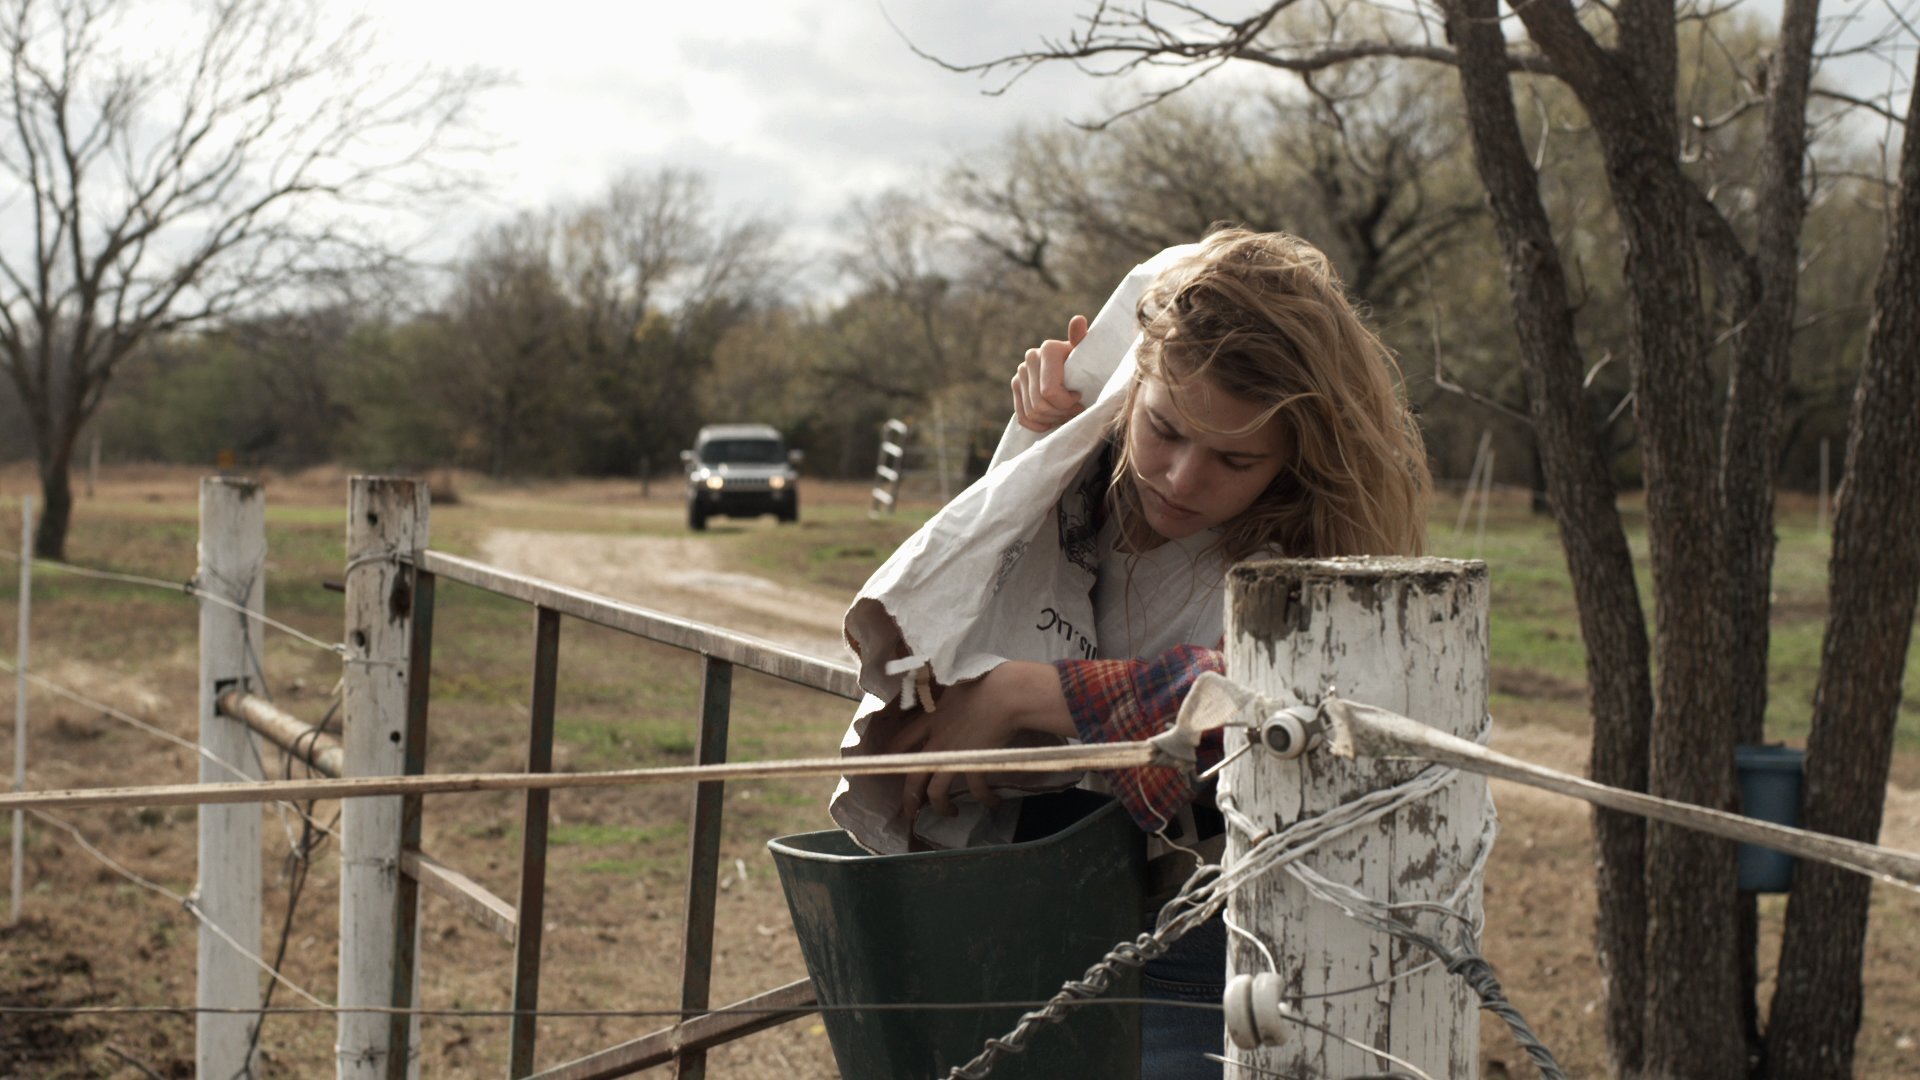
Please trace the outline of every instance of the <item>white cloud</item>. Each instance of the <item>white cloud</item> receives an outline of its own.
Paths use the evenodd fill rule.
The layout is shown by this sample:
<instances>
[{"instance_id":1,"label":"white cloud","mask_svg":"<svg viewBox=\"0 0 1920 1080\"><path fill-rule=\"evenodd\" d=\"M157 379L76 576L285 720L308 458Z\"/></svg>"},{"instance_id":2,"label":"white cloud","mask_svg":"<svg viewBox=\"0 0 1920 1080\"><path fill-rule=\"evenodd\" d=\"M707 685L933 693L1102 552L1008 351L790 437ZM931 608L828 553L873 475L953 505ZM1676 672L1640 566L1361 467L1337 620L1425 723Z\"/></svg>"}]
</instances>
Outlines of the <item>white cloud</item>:
<instances>
[{"instance_id":1,"label":"white cloud","mask_svg":"<svg viewBox=\"0 0 1920 1080\"><path fill-rule=\"evenodd\" d=\"M708 173L722 204L785 220L802 243L819 243L850 199L921 182L963 152L984 146L1019 121L1055 122L1096 113L1105 86L1065 69L1036 71L1003 97L983 96L984 81L947 72L914 54L887 20L887 13L917 45L958 60L976 60L1033 43L1068 26L1076 4L993 1L892 0L885 6L853 0L729 0L725 3L651 2L621 5L570 0L541 4L409 0L372 11L387 54L396 61L494 69L512 82L486 96L479 111L479 125L500 147L487 164L491 193L472 213L477 218L588 197L620 170L674 165Z\"/></svg>"}]
</instances>

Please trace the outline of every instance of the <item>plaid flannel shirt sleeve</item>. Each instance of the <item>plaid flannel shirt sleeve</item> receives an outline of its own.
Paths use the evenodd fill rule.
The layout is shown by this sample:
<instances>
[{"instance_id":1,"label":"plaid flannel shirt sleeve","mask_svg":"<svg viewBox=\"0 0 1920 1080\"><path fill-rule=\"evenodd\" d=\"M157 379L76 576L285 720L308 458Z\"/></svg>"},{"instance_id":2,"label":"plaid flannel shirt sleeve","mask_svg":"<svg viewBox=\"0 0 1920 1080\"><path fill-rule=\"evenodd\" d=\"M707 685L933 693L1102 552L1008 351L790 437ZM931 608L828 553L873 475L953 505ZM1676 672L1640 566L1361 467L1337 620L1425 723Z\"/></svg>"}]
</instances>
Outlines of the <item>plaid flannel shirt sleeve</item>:
<instances>
[{"instance_id":1,"label":"plaid flannel shirt sleeve","mask_svg":"<svg viewBox=\"0 0 1920 1080\"><path fill-rule=\"evenodd\" d=\"M1055 661L1055 667L1079 737L1086 743L1141 741L1170 728L1192 683L1204 672L1224 673L1224 658L1220 650L1181 645L1150 659ZM1104 770L1100 773L1138 826L1151 833L1161 830L1197 795L1196 777L1179 768L1145 767L1136 769ZM1203 771L1221 757L1219 732L1212 732L1203 740L1199 752L1199 771Z\"/></svg>"}]
</instances>

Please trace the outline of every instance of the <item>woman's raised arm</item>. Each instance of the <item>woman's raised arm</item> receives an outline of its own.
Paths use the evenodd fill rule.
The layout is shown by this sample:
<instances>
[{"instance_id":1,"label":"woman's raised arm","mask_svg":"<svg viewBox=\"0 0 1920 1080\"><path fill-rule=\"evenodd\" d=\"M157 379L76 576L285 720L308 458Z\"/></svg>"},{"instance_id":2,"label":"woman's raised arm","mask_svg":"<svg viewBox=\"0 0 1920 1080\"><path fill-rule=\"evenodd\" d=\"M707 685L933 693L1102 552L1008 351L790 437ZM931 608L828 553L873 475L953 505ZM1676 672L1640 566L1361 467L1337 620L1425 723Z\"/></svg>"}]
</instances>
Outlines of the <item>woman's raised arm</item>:
<instances>
[{"instance_id":1,"label":"woman's raised arm","mask_svg":"<svg viewBox=\"0 0 1920 1080\"><path fill-rule=\"evenodd\" d=\"M1084 407L1079 392L1068 389L1065 384L1065 369L1069 355L1087 335L1089 323L1085 316L1076 315L1069 320L1066 340L1050 339L1027 351L1011 381L1016 420L1023 428L1042 433L1050 431L1079 413Z\"/></svg>"}]
</instances>

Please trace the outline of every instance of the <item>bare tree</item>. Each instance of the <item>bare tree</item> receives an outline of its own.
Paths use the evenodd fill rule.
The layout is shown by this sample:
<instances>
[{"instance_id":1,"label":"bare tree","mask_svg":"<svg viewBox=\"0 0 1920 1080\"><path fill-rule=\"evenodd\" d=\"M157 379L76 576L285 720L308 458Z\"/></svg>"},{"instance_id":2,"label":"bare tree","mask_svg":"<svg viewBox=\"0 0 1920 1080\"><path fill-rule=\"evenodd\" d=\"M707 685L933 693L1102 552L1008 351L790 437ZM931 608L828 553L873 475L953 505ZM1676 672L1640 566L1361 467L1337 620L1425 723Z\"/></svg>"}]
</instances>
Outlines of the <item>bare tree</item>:
<instances>
[{"instance_id":1,"label":"bare tree","mask_svg":"<svg viewBox=\"0 0 1920 1080\"><path fill-rule=\"evenodd\" d=\"M786 281L782 235L777 225L755 216L725 216L715 208L709 181L704 175L670 167L647 173L632 171L616 177L601 196L562 215L556 262L558 273L579 313L575 350L587 367L592 403L603 411L592 468L631 470L647 459L657 464L688 443L699 420L694 390L720 339L737 323L774 304Z\"/></svg>"},{"instance_id":2,"label":"bare tree","mask_svg":"<svg viewBox=\"0 0 1920 1080\"><path fill-rule=\"evenodd\" d=\"M216 321L294 288L315 274L390 259L377 216L458 180L448 166L470 101L487 77L432 71L399 76L372 68L365 23L332 24L313 0L220 0L184 6L177 48L155 43L135 4L112 0L9 0L0 11L0 167L15 187L0 215L8 240L0 246L0 368L19 393L31 428L46 505L34 544L41 557L63 556L72 503L68 473L77 435L99 404L117 366L154 335Z\"/></svg>"},{"instance_id":3,"label":"bare tree","mask_svg":"<svg viewBox=\"0 0 1920 1080\"><path fill-rule=\"evenodd\" d=\"M1304 235L1335 255L1348 287L1374 305L1391 306L1418 285L1424 269L1462 240L1466 225L1483 215L1481 194L1456 154L1465 132L1455 113L1441 107L1434 72L1402 71L1376 62L1364 70L1326 74L1303 100L1279 94L1188 97L1079 132L1015 131L992 155L971 155L951 172L948 185L967 234L1004 262L1058 292L1078 285L1068 264L1091 264L1101 285L1154 250L1188 241L1219 221Z\"/></svg>"},{"instance_id":4,"label":"bare tree","mask_svg":"<svg viewBox=\"0 0 1920 1080\"><path fill-rule=\"evenodd\" d=\"M484 231L472 242L447 307L448 327L447 349L430 359L439 368L433 381L462 427L461 444L478 455L476 462L494 476L553 468L558 433L569 428L571 407L577 402L583 367L570 345L577 316L555 277L551 259L553 226L550 215L525 214Z\"/></svg>"},{"instance_id":5,"label":"bare tree","mask_svg":"<svg viewBox=\"0 0 1920 1080\"><path fill-rule=\"evenodd\" d=\"M1497 0L1446 0L1399 17L1374 4L1342 6L1310 33L1288 24L1308 4L1279 0L1235 20L1182 0L1095 5L1062 40L975 66L1016 77L1038 65L1068 60L1101 75L1184 66L1185 79L1144 93L1139 108L1159 102L1228 62L1256 64L1310 78L1381 58L1442 63L1457 70L1479 173L1495 218L1543 465L1576 589L1593 690L1595 779L1715 807L1734 805L1732 745L1756 733L1764 703L1768 582L1772 565L1773 471L1806 205L1810 98L1845 99L1813 83L1819 43L1817 0L1790 0L1767 52L1740 57L1746 92L1722 115L1696 115L1680 95L1680 28L1710 35L1719 10L1665 0L1627 0L1579 8L1570 0L1509 2L1524 37L1509 42ZM1794 900L1766 1046L1741 1039L1743 1007L1731 845L1601 812L1596 818L1601 906L1598 949L1609 976L1607 1035L1619 1071L1632 1076L1739 1076L1762 1049L1761 1071L1780 1076L1847 1076L1858 1023L1866 886L1825 876ZM1920 583L1908 438L1920 393L1909 370L1920 340L1913 316L1913 174L1908 170L1857 401L1845 483L1854 509L1836 528L1832 616L1809 762L1808 818L1846 835L1869 839L1877 829L1912 611L1905 607L1875 622L1873 593L1911 598ZM1522 135L1515 77L1551 76L1577 101L1594 138L1625 253L1623 282L1630 320L1626 343L1647 489L1656 635L1649 648L1624 537L1582 383L1575 306L1541 196L1538 150ZM1765 125L1757 179L1723 204L1689 165L1720 130L1751 114ZM1856 102L1898 122L1892 103Z\"/></svg>"},{"instance_id":6,"label":"bare tree","mask_svg":"<svg viewBox=\"0 0 1920 1080\"><path fill-rule=\"evenodd\" d=\"M929 203L894 190L871 200L855 200L846 212L852 240L839 259L841 271L854 286L854 295L837 314L843 355L829 359L821 373L836 383L876 393L910 407L926 403L944 386L969 379L978 369L984 327L976 309L981 299L961 264L945 258L948 224Z\"/></svg>"}]
</instances>

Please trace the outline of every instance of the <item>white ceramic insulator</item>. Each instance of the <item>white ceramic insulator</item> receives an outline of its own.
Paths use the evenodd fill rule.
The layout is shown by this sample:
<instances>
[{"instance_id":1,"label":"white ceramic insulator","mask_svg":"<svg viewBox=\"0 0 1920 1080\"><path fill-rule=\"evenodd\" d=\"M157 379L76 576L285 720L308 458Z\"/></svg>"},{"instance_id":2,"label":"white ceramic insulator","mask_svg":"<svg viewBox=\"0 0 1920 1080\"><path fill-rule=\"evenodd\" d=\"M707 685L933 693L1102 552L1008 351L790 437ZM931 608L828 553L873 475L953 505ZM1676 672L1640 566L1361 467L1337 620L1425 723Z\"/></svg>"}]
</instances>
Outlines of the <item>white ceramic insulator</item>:
<instances>
[{"instance_id":1,"label":"white ceramic insulator","mask_svg":"<svg viewBox=\"0 0 1920 1080\"><path fill-rule=\"evenodd\" d=\"M1227 983L1223 997L1223 1009L1228 1035L1235 1046L1243 1050L1250 1050L1260 1045L1257 1020L1252 1011L1253 976L1243 973L1233 976Z\"/></svg>"},{"instance_id":2,"label":"white ceramic insulator","mask_svg":"<svg viewBox=\"0 0 1920 1080\"><path fill-rule=\"evenodd\" d=\"M1228 981L1223 998L1223 1011L1229 1037L1236 1047L1246 1050L1262 1046L1279 1046L1287 1041L1286 1007L1282 995L1284 984L1279 975L1270 972L1257 975L1237 974Z\"/></svg>"},{"instance_id":3,"label":"white ceramic insulator","mask_svg":"<svg viewBox=\"0 0 1920 1080\"><path fill-rule=\"evenodd\" d=\"M1288 1040L1288 1026L1284 1014L1287 1009L1282 996L1283 982L1279 975L1269 972L1257 975L1253 978L1251 1008L1261 1044L1267 1046L1281 1046Z\"/></svg>"},{"instance_id":4,"label":"white ceramic insulator","mask_svg":"<svg viewBox=\"0 0 1920 1080\"><path fill-rule=\"evenodd\" d=\"M1271 714L1260 730L1260 742L1266 749L1282 759L1294 759L1305 753L1309 744L1309 735L1305 722L1290 710Z\"/></svg>"}]
</instances>

